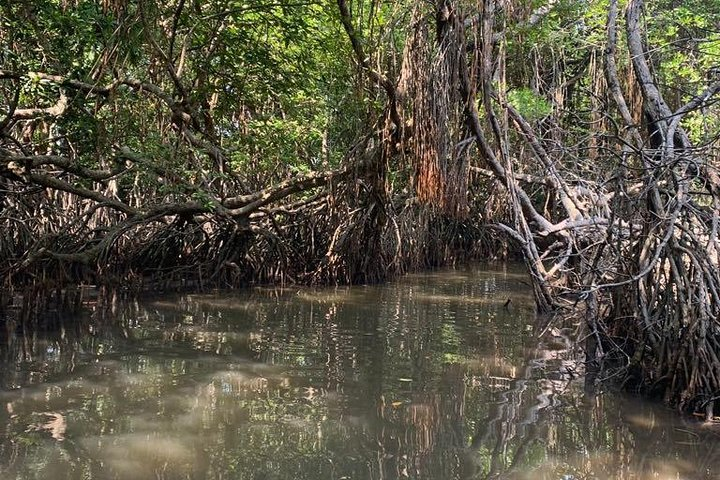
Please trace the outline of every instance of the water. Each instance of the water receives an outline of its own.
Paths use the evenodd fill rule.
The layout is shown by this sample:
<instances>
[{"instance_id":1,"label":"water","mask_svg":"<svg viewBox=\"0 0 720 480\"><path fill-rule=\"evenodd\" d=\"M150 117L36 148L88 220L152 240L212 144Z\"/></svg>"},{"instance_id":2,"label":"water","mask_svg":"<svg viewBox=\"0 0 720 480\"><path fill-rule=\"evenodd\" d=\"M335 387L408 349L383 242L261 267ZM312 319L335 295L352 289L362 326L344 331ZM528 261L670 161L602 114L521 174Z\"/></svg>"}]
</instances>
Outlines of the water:
<instances>
[{"instance_id":1,"label":"water","mask_svg":"<svg viewBox=\"0 0 720 480\"><path fill-rule=\"evenodd\" d=\"M88 315L53 331L10 335L0 348L0 479L439 479L609 479L658 480L720 478L720 429L699 424L656 405L610 395L586 398L567 349L570 332L551 325L542 340L537 339L530 292L519 270L466 268L409 276L388 285L331 289L256 289L248 292L170 297L124 307L112 315Z\"/></svg>"}]
</instances>

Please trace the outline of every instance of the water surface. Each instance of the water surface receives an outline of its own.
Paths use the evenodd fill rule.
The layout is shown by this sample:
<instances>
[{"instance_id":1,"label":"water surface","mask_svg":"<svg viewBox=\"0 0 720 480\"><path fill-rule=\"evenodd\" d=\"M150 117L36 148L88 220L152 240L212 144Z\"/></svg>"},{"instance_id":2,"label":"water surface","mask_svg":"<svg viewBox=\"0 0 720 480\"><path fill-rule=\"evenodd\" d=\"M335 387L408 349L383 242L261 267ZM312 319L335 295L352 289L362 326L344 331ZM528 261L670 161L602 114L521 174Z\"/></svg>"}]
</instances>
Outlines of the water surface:
<instances>
[{"instance_id":1,"label":"water surface","mask_svg":"<svg viewBox=\"0 0 720 480\"><path fill-rule=\"evenodd\" d=\"M539 341L530 290L520 269L485 266L412 275L386 285L322 289L255 289L247 292L168 297L122 307L113 313L98 311L40 332L11 331L0 345L0 478L5 479L439 479L608 479L659 480L720 478L720 431L679 416L659 406L610 395L586 399L568 350L570 331L551 324Z\"/></svg>"}]
</instances>

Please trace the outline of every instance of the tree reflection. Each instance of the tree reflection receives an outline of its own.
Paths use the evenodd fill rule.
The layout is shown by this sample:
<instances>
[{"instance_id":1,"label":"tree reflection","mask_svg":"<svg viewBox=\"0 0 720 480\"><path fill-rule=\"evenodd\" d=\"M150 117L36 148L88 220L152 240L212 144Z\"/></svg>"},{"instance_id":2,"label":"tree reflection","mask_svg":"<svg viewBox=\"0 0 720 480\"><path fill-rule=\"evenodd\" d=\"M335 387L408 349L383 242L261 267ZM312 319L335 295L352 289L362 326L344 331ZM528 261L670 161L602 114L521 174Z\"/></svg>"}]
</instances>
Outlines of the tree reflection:
<instances>
[{"instance_id":1,"label":"tree reflection","mask_svg":"<svg viewBox=\"0 0 720 480\"><path fill-rule=\"evenodd\" d=\"M97 314L47 330L13 330L2 343L0 473L3 478L118 478L244 478L289 479L347 478L490 479L645 479L662 477L709 478L718 465L715 432L652 406L604 395L588 401L569 364L572 354L564 348L566 331L552 328L538 339L529 309L510 312L502 304L513 292L503 274L467 271L412 277L387 286L344 289L285 291L258 290L242 295L189 296L128 306L113 315Z\"/></svg>"}]
</instances>

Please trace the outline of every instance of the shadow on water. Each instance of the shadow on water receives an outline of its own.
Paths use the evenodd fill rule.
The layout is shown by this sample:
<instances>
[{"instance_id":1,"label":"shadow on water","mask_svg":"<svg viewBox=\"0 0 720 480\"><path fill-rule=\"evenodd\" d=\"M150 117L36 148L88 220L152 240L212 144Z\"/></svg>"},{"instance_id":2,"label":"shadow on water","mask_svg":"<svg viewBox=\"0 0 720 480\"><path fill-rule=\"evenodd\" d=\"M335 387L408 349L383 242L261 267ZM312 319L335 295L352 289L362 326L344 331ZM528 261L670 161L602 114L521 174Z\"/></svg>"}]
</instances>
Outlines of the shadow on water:
<instances>
[{"instance_id":1,"label":"shadow on water","mask_svg":"<svg viewBox=\"0 0 720 480\"><path fill-rule=\"evenodd\" d=\"M544 338L536 339L530 293L519 270L466 268L413 275L387 285L328 289L259 289L247 292L160 298L122 308L115 316L85 316L44 331L9 331L0 346L0 478L27 479L396 479L689 479L717 478L720 467L718 431L645 402L609 395L586 398L570 352L567 329L549 328Z\"/></svg>"}]
</instances>

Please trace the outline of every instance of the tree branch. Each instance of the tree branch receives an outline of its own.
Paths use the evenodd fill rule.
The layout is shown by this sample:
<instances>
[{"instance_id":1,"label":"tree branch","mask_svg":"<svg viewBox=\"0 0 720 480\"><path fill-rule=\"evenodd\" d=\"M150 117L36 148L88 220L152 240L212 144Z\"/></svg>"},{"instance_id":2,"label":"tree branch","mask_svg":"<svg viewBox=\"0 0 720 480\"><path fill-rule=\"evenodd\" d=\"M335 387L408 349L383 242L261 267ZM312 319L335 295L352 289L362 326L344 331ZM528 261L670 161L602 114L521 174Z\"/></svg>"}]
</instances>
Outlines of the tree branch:
<instances>
[{"instance_id":1,"label":"tree branch","mask_svg":"<svg viewBox=\"0 0 720 480\"><path fill-rule=\"evenodd\" d=\"M362 46L362 42L352 23L352 16L345 0L337 0L341 21L350 41L357 60L374 83L384 89L388 97L390 105L390 113L391 119L398 129L402 127L403 123L397 107L397 91L395 85L387 77L373 69L370 65L369 60Z\"/></svg>"}]
</instances>

